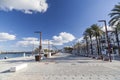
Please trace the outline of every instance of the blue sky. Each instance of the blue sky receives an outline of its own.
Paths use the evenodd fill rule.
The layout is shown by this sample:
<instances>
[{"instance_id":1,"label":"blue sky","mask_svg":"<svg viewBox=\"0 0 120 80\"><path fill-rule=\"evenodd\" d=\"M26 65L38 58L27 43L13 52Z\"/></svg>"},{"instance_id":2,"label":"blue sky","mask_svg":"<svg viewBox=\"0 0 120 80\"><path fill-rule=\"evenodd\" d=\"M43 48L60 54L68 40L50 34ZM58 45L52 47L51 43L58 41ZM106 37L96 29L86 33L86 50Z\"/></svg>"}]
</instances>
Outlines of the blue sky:
<instances>
[{"instance_id":1,"label":"blue sky","mask_svg":"<svg viewBox=\"0 0 120 80\"><path fill-rule=\"evenodd\" d=\"M34 42L36 46L37 45L39 44L39 36L38 34L34 34L34 31L41 31L42 33L42 39L45 44L47 39L48 40L54 41L50 43L52 43L58 47L62 47L74 43L75 39L82 37L82 35L85 29L93 24L97 24L96 23L101 26L104 24L96 22L101 19L104 19L108 21L110 19L108 15L111 11L112 8L113 10L114 5L118 3L120 1L118 0L72 0L26 0L28 1L20 0L15 0L15 2L14 2L11 0L0 0L0 38L0 50L4 51L6 50L8 51L17 50L21 51L30 50L32 49L32 45ZM37 6L32 4L37 4L39 1L42 5L43 6L39 5ZM3 35L6 35L6 37L4 36L3 38ZM30 46L31 44L31 48Z\"/></svg>"}]
</instances>

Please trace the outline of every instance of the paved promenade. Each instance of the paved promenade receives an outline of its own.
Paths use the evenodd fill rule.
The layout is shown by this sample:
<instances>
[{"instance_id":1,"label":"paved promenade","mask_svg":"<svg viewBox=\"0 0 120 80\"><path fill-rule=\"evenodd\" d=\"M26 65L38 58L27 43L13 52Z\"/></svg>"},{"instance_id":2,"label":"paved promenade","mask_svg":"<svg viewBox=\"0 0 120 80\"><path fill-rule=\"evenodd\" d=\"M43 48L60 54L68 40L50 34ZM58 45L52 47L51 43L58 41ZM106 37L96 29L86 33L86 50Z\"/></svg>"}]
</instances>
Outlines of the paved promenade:
<instances>
[{"instance_id":1,"label":"paved promenade","mask_svg":"<svg viewBox=\"0 0 120 80\"><path fill-rule=\"evenodd\" d=\"M73 56L69 54L60 53L56 55L49 59L42 60L41 62L35 62L34 57L18 58L11 59L5 60L0 61L0 80L120 80L120 62L118 61L109 62L98 60L93 59L86 57L79 57ZM8 69L12 66L13 66L21 64L22 63L27 63L28 65L28 67L21 70L17 72L9 72Z\"/></svg>"}]
</instances>

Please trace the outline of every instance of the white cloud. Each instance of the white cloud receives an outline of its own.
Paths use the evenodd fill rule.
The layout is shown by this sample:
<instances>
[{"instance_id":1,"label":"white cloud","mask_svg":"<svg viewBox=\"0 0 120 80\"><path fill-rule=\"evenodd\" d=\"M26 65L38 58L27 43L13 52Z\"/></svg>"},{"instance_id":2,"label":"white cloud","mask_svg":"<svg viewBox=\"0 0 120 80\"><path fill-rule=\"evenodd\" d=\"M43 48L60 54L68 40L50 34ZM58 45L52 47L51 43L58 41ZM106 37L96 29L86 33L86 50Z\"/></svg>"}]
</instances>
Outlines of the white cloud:
<instances>
[{"instance_id":1,"label":"white cloud","mask_svg":"<svg viewBox=\"0 0 120 80\"><path fill-rule=\"evenodd\" d=\"M107 31L112 31L115 30L111 27L107 26ZM106 31L104 26L100 29L105 32Z\"/></svg>"},{"instance_id":2,"label":"white cloud","mask_svg":"<svg viewBox=\"0 0 120 80\"><path fill-rule=\"evenodd\" d=\"M53 44L56 45L64 45L62 44L67 43L74 40L75 39L74 35L71 34L66 32L62 32L58 35L60 36L53 36Z\"/></svg>"},{"instance_id":3,"label":"white cloud","mask_svg":"<svg viewBox=\"0 0 120 80\"><path fill-rule=\"evenodd\" d=\"M84 37L82 37L78 39L77 42L82 42L84 39Z\"/></svg>"},{"instance_id":4,"label":"white cloud","mask_svg":"<svg viewBox=\"0 0 120 80\"><path fill-rule=\"evenodd\" d=\"M53 40L49 40L49 44L58 45L64 45L62 44L67 43L74 40L75 38L72 34L64 32L62 32L58 35L60 36L53 36ZM41 42L37 39L39 38L31 37L28 37L24 38L20 41L17 42L17 43L18 46L27 47L35 45L33 46L39 46L39 42ZM48 45L48 40L42 40L42 44L43 46Z\"/></svg>"},{"instance_id":5,"label":"white cloud","mask_svg":"<svg viewBox=\"0 0 120 80\"><path fill-rule=\"evenodd\" d=\"M32 37L26 37L28 38L23 38L23 40L28 41L37 41L39 39Z\"/></svg>"},{"instance_id":6,"label":"white cloud","mask_svg":"<svg viewBox=\"0 0 120 80\"><path fill-rule=\"evenodd\" d=\"M14 40L16 39L16 36L11 34L2 32L1 34L0 32L0 41L3 41Z\"/></svg>"},{"instance_id":7,"label":"white cloud","mask_svg":"<svg viewBox=\"0 0 120 80\"><path fill-rule=\"evenodd\" d=\"M21 11L28 14L32 14L34 12L46 12L48 7L48 5L46 1L47 0L0 0L0 9L5 11L9 11L16 10Z\"/></svg>"},{"instance_id":8,"label":"white cloud","mask_svg":"<svg viewBox=\"0 0 120 80\"><path fill-rule=\"evenodd\" d=\"M26 41L22 40L24 41L19 41L18 40L17 45L21 46L26 47L34 45L39 45L39 42L37 41Z\"/></svg>"},{"instance_id":9,"label":"white cloud","mask_svg":"<svg viewBox=\"0 0 120 80\"><path fill-rule=\"evenodd\" d=\"M54 40L52 42L53 45L63 45L63 42L61 41L62 42Z\"/></svg>"},{"instance_id":10,"label":"white cloud","mask_svg":"<svg viewBox=\"0 0 120 80\"><path fill-rule=\"evenodd\" d=\"M42 44L44 45L53 44L52 40L47 41L49 40L42 40Z\"/></svg>"},{"instance_id":11,"label":"white cloud","mask_svg":"<svg viewBox=\"0 0 120 80\"><path fill-rule=\"evenodd\" d=\"M24 47L33 46L34 45L35 46L39 46L40 42L38 39L39 38L31 37L27 37L25 38L24 38L20 41L17 42L17 45L20 46ZM48 45L48 40L42 40L42 45ZM49 40L49 44L52 44L51 40L50 42Z\"/></svg>"},{"instance_id":12,"label":"white cloud","mask_svg":"<svg viewBox=\"0 0 120 80\"><path fill-rule=\"evenodd\" d=\"M28 38L23 38L23 40L17 42L18 47L19 46L26 47L35 45L39 45L39 42L37 38L31 37L26 37Z\"/></svg>"}]
</instances>

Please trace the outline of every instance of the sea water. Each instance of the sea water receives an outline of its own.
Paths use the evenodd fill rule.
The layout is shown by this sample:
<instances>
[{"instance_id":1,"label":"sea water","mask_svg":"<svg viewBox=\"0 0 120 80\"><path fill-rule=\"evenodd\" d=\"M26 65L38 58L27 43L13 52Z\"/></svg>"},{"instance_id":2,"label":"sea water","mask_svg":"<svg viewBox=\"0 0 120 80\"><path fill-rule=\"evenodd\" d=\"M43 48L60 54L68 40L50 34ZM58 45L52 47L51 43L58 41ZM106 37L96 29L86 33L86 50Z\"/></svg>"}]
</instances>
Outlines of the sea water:
<instances>
[{"instance_id":1,"label":"sea water","mask_svg":"<svg viewBox=\"0 0 120 80\"><path fill-rule=\"evenodd\" d=\"M30 53L7 53L5 54L0 54L0 59L4 59L5 57L8 58L12 58L21 57L30 56L32 54Z\"/></svg>"}]
</instances>

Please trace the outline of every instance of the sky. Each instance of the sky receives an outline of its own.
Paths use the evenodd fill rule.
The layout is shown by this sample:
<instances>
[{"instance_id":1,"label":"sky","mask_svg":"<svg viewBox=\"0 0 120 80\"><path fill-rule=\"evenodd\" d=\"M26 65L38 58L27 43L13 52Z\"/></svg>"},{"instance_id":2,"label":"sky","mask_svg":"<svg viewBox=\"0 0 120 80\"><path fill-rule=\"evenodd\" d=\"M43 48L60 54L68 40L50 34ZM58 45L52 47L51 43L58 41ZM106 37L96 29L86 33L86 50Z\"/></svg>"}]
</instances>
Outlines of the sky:
<instances>
[{"instance_id":1,"label":"sky","mask_svg":"<svg viewBox=\"0 0 120 80\"><path fill-rule=\"evenodd\" d=\"M80 39L83 35L83 33L85 30L85 29L89 27L93 24L97 24L101 26L103 26L103 23L98 22L98 20L103 19L107 21L107 23L110 19L110 16L108 15L114 7L115 4L118 4L119 0L13 0L0 0L0 51L29 51L34 49L34 45L35 46L37 47L39 44L39 36L41 35L33 33L36 31L38 31L42 32L42 40L43 48L47 47L48 41L52 44L58 48L61 48L65 46L70 46L74 44L76 40Z\"/></svg>"}]
</instances>

